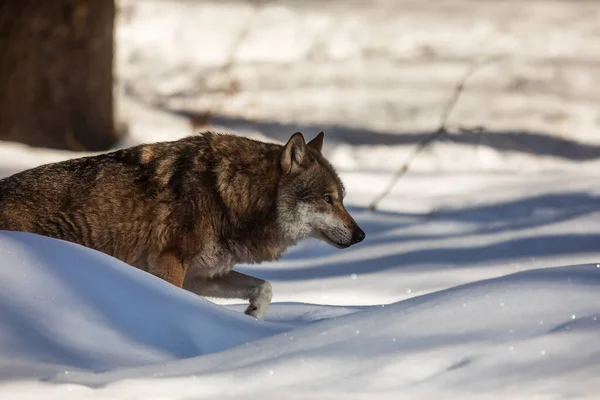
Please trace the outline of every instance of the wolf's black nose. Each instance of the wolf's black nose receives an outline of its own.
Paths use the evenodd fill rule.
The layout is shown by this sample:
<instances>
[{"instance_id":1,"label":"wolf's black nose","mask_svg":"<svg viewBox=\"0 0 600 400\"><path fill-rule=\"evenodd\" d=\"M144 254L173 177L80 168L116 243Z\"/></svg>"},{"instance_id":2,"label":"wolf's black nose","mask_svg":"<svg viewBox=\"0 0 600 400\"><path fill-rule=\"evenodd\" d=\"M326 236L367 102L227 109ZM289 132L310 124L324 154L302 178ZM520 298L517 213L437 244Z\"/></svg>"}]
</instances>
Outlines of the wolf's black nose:
<instances>
[{"instance_id":1,"label":"wolf's black nose","mask_svg":"<svg viewBox=\"0 0 600 400\"><path fill-rule=\"evenodd\" d=\"M365 232L360 228L358 227L354 230L352 240L352 244L355 244L360 242L364 240L366 236Z\"/></svg>"}]
</instances>

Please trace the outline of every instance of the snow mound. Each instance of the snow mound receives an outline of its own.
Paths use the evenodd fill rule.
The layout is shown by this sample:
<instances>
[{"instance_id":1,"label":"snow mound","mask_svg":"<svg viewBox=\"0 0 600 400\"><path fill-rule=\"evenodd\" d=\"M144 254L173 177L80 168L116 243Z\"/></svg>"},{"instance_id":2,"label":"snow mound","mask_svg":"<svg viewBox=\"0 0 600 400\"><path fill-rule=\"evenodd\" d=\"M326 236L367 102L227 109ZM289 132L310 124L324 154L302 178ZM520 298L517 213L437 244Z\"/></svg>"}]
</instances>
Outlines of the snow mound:
<instances>
[{"instance_id":1,"label":"snow mound","mask_svg":"<svg viewBox=\"0 0 600 400\"><path fill-rule=\"evenodd\" d=\"M122 367L145 365L201 355L222 350L281 331L282 326L256 321L247 316L223 308L195 295L177 288L149 274L131 267L111 257L75 244L27 233L0 231L0 380L50 375L59 371L80 370L96 372Z\"/></svg>"},{"instance_id":2,"label":"snow mound","mask_svg":"<svg viewBox=\"0 0 600 400\"><path fill-rule=\"evenodd\" d=\"M0 397L26 396L50 398L186 398L270 395L274 398L293 398L293 388L301 388L302 398L324 395L328 398L345 398L378 393L381 398L397 398L398 392L412 399L441 395L484 398L502 393L507 396L553 398L557 396L585 397L600 389L596 379L600 370L600 266L595 264L531 270L458 286L388 305L349 308L287 303L274 304L268 314L272 317L296 315L295 323L285 325L258 321L209 302L100 253L73 244L24 233L0 232L0 377L14 381L0 385Z\"/></svg>"},{"instance_id":3,"label":"snow mound","mask_svg":"<svg viewBox=\"0 0 600 400\"><path fill-rule=\"evenodd\" d=\"M595 264L534 270L464 285L385 306L373 306L334 318L322 320L236 348L204 356L169 363L160 367L152 366L95 375L60 376L55 382L100 386L103 395L114 396L122 390L139 395L160 393L176 399L205 391L205 395L257 396L268 395L272 398L293 398L290 388L301 388L302 398L328 394L323 398L368 398L375 392L382 398L397 398L399 392L409 398L437 398L441 395L495 399L499 392L511 398L552 398L563 396L592 398L600 387L595 379L600 371L600 270ZM324 315L331 314L331 310L320 309ZM286 312L290 313L291 304L285 304ZM300 310L307 305L297 304ZM156 376L169 379L155 380ZM177 390L184 384L185 391Z\"/></svg>"}]
</instances>

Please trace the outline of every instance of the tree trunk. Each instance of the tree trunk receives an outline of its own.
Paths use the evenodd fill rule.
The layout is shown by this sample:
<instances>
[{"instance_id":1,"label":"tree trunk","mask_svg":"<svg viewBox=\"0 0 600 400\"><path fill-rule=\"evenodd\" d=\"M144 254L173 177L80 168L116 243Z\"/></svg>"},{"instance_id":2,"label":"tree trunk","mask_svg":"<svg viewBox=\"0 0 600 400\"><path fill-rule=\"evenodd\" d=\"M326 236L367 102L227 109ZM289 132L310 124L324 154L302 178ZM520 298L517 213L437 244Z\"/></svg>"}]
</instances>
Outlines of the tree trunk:
<instances>
[{"instance_id":1,"label":"tree trunk","mask_svg":"<svg viewBox=\"0 0 600 400\"><path fill-rule=\"evenodd\" d=\"M97 151L108 149L117 139L113 123L113 36L115 5L113 0L0 0L0 139L20 142L31 145L63 149Z\"/></svg>"}]
</instances>

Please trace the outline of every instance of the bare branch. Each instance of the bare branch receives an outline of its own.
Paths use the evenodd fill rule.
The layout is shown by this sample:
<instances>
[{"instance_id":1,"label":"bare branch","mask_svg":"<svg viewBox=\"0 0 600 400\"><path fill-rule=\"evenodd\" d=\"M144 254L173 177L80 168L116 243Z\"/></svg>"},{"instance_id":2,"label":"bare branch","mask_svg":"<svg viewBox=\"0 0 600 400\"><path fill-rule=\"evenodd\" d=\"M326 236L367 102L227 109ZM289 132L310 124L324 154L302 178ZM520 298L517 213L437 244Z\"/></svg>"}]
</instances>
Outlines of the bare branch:
<instances>
[{"instance_id":1,"label":"bare branch","mask_svg":"<svg viewBox=\"0 0 600 400\"><path fill-rule=\"evenodd\" d=\"M447 123L450 115L459 100L467 81L480 67L484 65L485 61L481 62L473 62L455 86L453 90L450 98L446 104L442 112L438 128L430 135L418 144L413 151L398 169L394 173L391 178L389 183L382 193L373 200L368 209L372 211L376 209L381 201L387 197L402 177L409 169L411 164L422 151L443 135L447 133Z\"/></svg>"}]
</instances>

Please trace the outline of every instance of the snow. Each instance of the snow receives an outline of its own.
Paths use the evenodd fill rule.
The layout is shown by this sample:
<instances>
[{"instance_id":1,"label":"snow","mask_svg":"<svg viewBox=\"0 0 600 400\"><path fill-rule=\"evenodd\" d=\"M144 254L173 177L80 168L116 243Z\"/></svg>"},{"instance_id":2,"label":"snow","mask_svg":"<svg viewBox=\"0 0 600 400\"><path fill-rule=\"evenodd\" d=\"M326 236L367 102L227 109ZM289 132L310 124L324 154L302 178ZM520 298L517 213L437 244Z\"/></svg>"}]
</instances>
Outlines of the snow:
<instances>
[{"instance_id":1,"label":"snow","mask_svg":"<svg viewBox=\"0 0 600 400\"><path fill-rule=\"evenodd\" d=\"M276 302L263 323L204 300L102 254L77 245L25 233L4 232L0 234L0 253L4 267L0 272L0 326L0 354L1 398L41 397L48 398L168 398L242 396L292 397L288 391L301 391L306 396L327 394L330 399L376 394L383 398L397 398L398 392L410 398L427 398L438 393L455 396L502 394L522 398L535 394L544 398L561 395L579 396L597 394L600 321L600 268L595 264L529 270L460 285L390 304L348 307ZM390 280L379 272L379 281Z\"/></svg>"},{"instance_id":2,"label":"snow","mask_svg":"<svg viewBox=\"0 0 600 400\"><path fill-rule=\"evenodd\" d=\"M1 232L0 237L0 256L3 266L0 272L0 325L4 328L0 337L0 377L12 379L80 369L98 372L116 368L146 365L215 352L281 331L275 324L269 326L246 318L242 314L226 311L201 298L167 284L161 280L98 252L70 243L21 232Z\"/></svg>"},{"instance_id":3,"label":"snow","mask_svg":"<svg viewBox=\"0 0 600 400\"><path fill-rule=\"evenodd\" d=\"M600 223L600 147L598 99L594 84L598 79L597 5L584 1L530 1L513 8L496 1L439 2L435 7L416 1L339 2L287 1L253 3L144 0L120 0L117 30L117 102L120 121L129 129L116 148L183 137L194 131L184 112L210 112L209 126L264 140L282 142L299 129L309 137L324 129L326 155L337 168L348 190L346 204L368 236L365 242L342 251L312 240L300 243L276 262L235 268L272 282L275 296L263 322L241 314L246 307L237 300L202 299L98 252L69 243L24 233L0 232L0 399L141 399L242 398L523 399L596 398L600 388ZM482 55L482 64L469 79L448 120L449 132L420 153L375 212L366 209L422 140L435 131L456 83ZM0 178L33 166L84 155L4 143L0 145ZM468 130L479 125L487 128L483 134Z\"/></svg>"}]
</instances>

